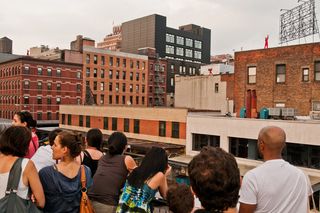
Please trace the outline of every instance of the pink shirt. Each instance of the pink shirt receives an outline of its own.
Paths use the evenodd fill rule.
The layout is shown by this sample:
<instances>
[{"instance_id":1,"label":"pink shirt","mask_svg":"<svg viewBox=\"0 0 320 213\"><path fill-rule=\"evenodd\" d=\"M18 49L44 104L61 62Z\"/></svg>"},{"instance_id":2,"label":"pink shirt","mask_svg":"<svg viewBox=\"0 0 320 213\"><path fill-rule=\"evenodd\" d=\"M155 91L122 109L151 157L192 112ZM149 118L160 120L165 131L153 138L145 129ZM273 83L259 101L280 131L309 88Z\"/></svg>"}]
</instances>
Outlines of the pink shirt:
<instances>
[{"instance_id":1,"label":"pink shirt","mask_svg":"<svg viewBox=\"0 0 320 213\"><path fill-rule=\"evenodd\" d=\"M29 144L29 148L26 156L24 157L30 159L34 154L35 153L39 146L39 140L37 136L33 131L32 134L32 138Z\"/></svg>"}]
</instances>

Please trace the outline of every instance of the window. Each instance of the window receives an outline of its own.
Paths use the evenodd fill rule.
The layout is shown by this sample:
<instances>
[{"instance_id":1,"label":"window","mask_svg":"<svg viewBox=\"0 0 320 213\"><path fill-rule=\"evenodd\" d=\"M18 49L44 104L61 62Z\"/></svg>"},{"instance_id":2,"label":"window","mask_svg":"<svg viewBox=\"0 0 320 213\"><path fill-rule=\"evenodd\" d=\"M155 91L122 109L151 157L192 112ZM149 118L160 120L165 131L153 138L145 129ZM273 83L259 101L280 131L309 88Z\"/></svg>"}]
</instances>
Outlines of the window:
<instances>
[{"instance_id":1,"label":"window","mask_svg":"<svg viewBox=\"0 0 320 213\"><path fill-rule=\"evenodd\" d=\"M284 64L278 64L280 65L276 65L276 83L285 83L286 71L286 65Z\"/></svg>"},{"instance_id":2,"label":"window","mask_svg":"<svg viewBox=\"0 0 320 213\"><path fill-rule=\"evenodd\" d=\"M314 76L315 74L314 80L316 81L320 81L320 61L316 61L318 62L315 62L315 69L314 73L315 71Z\"/></svg>"},{"instance_id":3,"label":"window","mask_svg":"<svg viewBox=\"0 0 320 213\"><path fill-rule=\"evenodd\" d=\"M113 116L112 121L112 129L113 131L117 130L117 118L114 118Z\"/></svg>"},{"instance_id":4,"label":"window","mask_svg":"<svg viewBox=\"0 0 320 213\"><path fill-rule=\"evenodd\" d=\"M192 134L192 150L196 151L200 151L203 147L208 146L216 147L220 147L220 137L218 136L212 135L196 134Z\"/></svg>"},{"instance_id":5,"label":"window","mask_svg":"<svg viewBox=\"0 0 320 213\"><path fill-rule=\"evenodd\" d=\"M61 99L62 98L58 97L56 99L56 104L61 104Z\"/></svg>"},{"instance_id":6,"label":"window","mask_svg":"<svg viewBox=\"0 0 320 213\"><path fill-rule=\"evenodd\" d=\"M37 104L40 105L42 104L42 97L38 96L37 99Z\"/></svg>"},{"instance_id":7,"label":"window","mask_svg":"<svg viewBox=\"0 0 320 213\"><path fill-rule=\"evenodd\" d=\"M83 115L79 115L79 126L82 127L83 125Z\"/></svg>"},{"instance_id":8,"label":"window","mask_svg":"<svg viewBox=\"0 0 320 213\"><path fill-rule=\"evenodd\" d=\"M115 87L116 92L119 92L119 83L116 83L116 89Z\"/></svg>"},{"instance_id":9,"label":"window","mask_svg":"<svg viewBox=\"0 0 320 213\"><path fill-rule=\"evenodd\" d=\"M28 96L24 96L24 104L29 104L29 97Z\"/></svg>"},{"instance_id":10,"label":"window","mask_svg":"<svg viewBox=\"0 0 320 213\"><path fill-rule=\"evenodd\" d=\"M47 105L51 105L52 101L51 103L51 97L47 97Z\"/></svg>"},{"instance_id":11,"label":"window","mask_svg":"<svg viewBox=\"0 0 320 213\"><path fill-rule=\"evenodd\" d=\"M47 112L47 120L52 120L52 113L51 112Z\"/></svg>"},{"instance_id":12,"label":"window","mask_svg":"<svg viewBox=\"0 0 320 213\"><path fill-rule=\"evenodd\" d=\"M122 104L125 104L126 100L126 96L122 96Z\"/></svg>"},{"instance_id":13,"label":"window","mask_svg":"<svg viewBox=\"0 0 320 213\"><path fill-rule=\"evenodd\" d=\"M38 112L37 115L37 120L42 120L42 112Z\"/></svg>"},{"instance_id":14,"label":"window","mask_svg":"<svg viewBox=\"0 0 320 213\"><path fill-rule=\"evenodd\" d=\"M142 80L144 83L145 79L145 73L142 73Z\"/></svg>"},{"instance_id":15,"label":"window","mask_svg":"<svg viewBox=\"0 0 320 213\"><path fill-rule=\"evenodd\" d=\"M159 121L159 136L161 136L165 137L166 135L166 122L164 121Z\"/></svg>"},{"instance_id":16,"label":"window","mask_svg":"<svg viewBox=\"0 0 320 213\"><path fill-rule=\"evenodd\" d=\"M52 69L50 68L47 69L47 74L48 76L52 76Z\"/></svg>"},{"instance_id":17,"label":"window","mask_svg":"<svg viewBox=\"0 0 320 213\"><path fill-rule=\"evenodd\" d=\"M47 90L52 90L52 83L48 82L47 85Z\"/></svg>"},{"instance_id":18,"label":"window","mask_svg":"<svg viewBox=\"0 0 320 213\"><path fill-rule=\"evenodd\" d=\"M92 76L96 78L97 76L97 68L94 68L93 75L95 76Z\"/></svg>"},{"instance_id":19,"label":"window","mask_svg":"<svg viewBox=\"0 0 320 213\"><path fill-rule=\"evenodd\" d=\"M105 64L105 56L101 56L101 65L104 66Z\"/></svg>"},{"instance_id":20,"label":"window","mask_svg":"<svg viewBox=\"0 0 320 213\"><path fill-rule=\"evenodd\" d=\"M112 104L112 95L109 95L109 104Z\"/></svg>"},{"instance_id":21,"label":"window","mask_svg":"<svg viewBox=\"0 0 320 213\"><path fill-rule=\"evenodd\" d=\"M186 49L186 57L192 58L193 57L192 50L190 49Z\"/></svg>"},{"instance_id":22,"label":"window","mask_svg":"<svg viewBox=\"0 0 320 213\"><path fill-rule=\"evenodd\" d=\"M119 104L119 96L117 94L115 98L116 98L116 104Z\"/></svg>"},{"instance_id":23,"label":"window","mask_svg":"<svg viewBox=\"0 0 320 213\"><path fill-rule=\"evenodd\" d=\"M142 70L146 69L145 68L146 63L143 61L142 64Z\"/></svg>"},{"instance_id":24,"label":"window","mask_svg":"<svg viewBox=\"0 0 320 213\"><path fill-rule=\"evenodd\" d=\"M124 82L122 85L122 92L126 92L126 84Z\"/></svg>"},{"instance_id":25,"label":"window","mask_svg":"<svg viewBox=\"0 0 320 213\"><path fill-rule=\"evenodd\" d=\"M139 105L139 96L136 96L136 105Z\"/></svg>"},{"instance_id":26,"label":"window","mask_svg":"<svg viewBox=\"0 0 320 213\"><path fill-rule=\"evenodd\" d=\"M188 38L186 38L186 46L193 47L193 40Z\"/></svg>"},{"instance_id":27,"label":"window","mask_svg":"<svg viewBox=\"0 0 320 213\"><path fill-rule=\"evenodd\" d=\"M126 72L124 70L122 73L122 79L125 80L126 78Z\"/></svg>"},{"instance_id":28,"label":"window","mask_svg":"<svg viewBox=\"0 0 320 213\"><path fill-rule=\"evenodd\" d=\"M139 93L139 85L136 85L136 93Z\"/></svg>"},{"instance_id":29,"label":"window","mask_svg":"<svg viewBox=\"0 0 320 213\"><path fill-rule=\"evenodd\" d=\"M126 65L126 59L123 59L123 66L125 69Z\"/></svg>"},{"instance_id":30,"label":"window","mask_svg":"<svg viewBox=\"0 0 320 213\"><path fill-rule=\"evenodd\" d=\"M248 67L248 84L255 84L256 82L256 68L255 66L253 67Z\"/></svg>"},{"instance_id":31,"label":"window","mask_svg":"<svg viewBox=\"0 0 320 213\"><path fill-rule=\"evenodd\" d=\"M86 69L86 77L90 77L90 68L88 66Z\"/></svg>"},{"instance_id":32,"label":"window","mask_svg":"<svg viewBox=\"0 0 320 213\"><path fill-rule=\"evenodd\" d=\"M116 66L119 67L120 65L120 59L118 58L116 58Z\"/></svg>"},{"instance_id":33,"label":"window","mask_svg":"<svg viewBox=\"0 0 320 213\"><path fill-rule=\"evenodd\" d=\"M86 116L86 127L89 128L90 128L90 116Z\"/></svg>"},{"instance_id":34,"label":"window","mask_svg":"<svg viewBox=\"0 0 320 213\"><path fill-rule=\"evenodd\" d=\"M100 96L100 104L103 105L104 103L104 95L102 93Z\"/></svg>"},{"instance_id":35,"label":"window","mask_svg":"<svg viewBox=\"0 0 320 213\"><path fill-rule=\"evenodd\" d=\"M81 79L81 72L77 72L76 77L77 79Z\"/></svg>"},{"instance_id":36,"label":"window","mask_svg":"<svg viewBox=\"0 0 320 213\"><path fill-rule=\"evenodd\" d=\"M129 132L129 119L128 118L124 118L124 132Z\"/></svg>"},{"instance_id":37,"label":"window","mask_svg":"<svg viewBox=\"0 0 320 213\"><path fill-rule=\"evenodd\" d=\"M139 81L139 73L136 73L136 81Z\"/></svg>"},{"instance_id":38,"label":"window","mask_svg":"<svg viewBox=\"0 0 320 213\"><path fill-rule=\"evenodd\" d=\"M113 70L109 70L109 79L112 79L113 75Z\"/></svg>"},{"instance_id":39,"label":"window","mask_svg":"<svg viewBox=\"0 0 320 213\"><path fill-rule=\"evenodd\" d=\"M112 91L112 84L113 83L109 82L109 91Z\"/></svg>"},{"instance_id":40,"label":"window","mask_svg":"<svg viewBox=\"0 0 320 213\"><path fill-rule=\"evenodd\" d=\"M176 43L180 45L184 45L184 38L180 36L177 36L176 39Z\"/></svg>"},{"instance_id":41,"label":"window","mask_svg":"<svg viewBox=\"0 0 320 213\"><path fill-rule=\"evenodd\" d=\"M79 98L77 98L77 105L81 105L81 99Z\"/></svg>"},{"instance_id":42,"label":"window","mask_svg":"<svg viewBox=\"0 0 320 213\"><path fill-rule=\"evenodd\" d=\"M42 90L42 82L38 81L40 82L37 82L37 88L38 90Z\"/></svg>"},{"instance_id":43,"label":"window","mask_svg":"<svg viewBox=\"0 0 320 213\"><path fill-rule=\"evenodd\" d=\"M174 78L172 76L170 79L170 86L174 86Z\"/></svg>"},{"instance_id":44,"label":"window","mask_svg":"<svg viewBox=\"0 0 320 213\"><path fill-rule=\"evenodd\" d=\"M215 93L218 93L219 91L219 84L217 83L215 83Z\"/></svg>"},{"instance_id":45,"label":"window","mask_svg":"<svg viewBox=\"0 0 320 213\"><path fill-rule=\"evenodd\" d=\"M77 92L81 92L81 85L79 84L77 84L76 87Z\"/></svg>"},{"instance_id":46,"label":"window","mask_svg":"<svg viewBox=\"0 0 320 213\"><path fill-rule=\"evenodd\" d=\"M61 121L62 119L61 123L64 124L65 124L65 114L62 114Z\"/></svg>"},{"instance_id":47,"label":"window","mask_svg":"<svg viewBox=\"0 0 320 213\"><path fill-rule=\"evenodd\" d=\"M134 85L130 84L129 89L130 92L133 92L133 86Z\"/></svg>"},{"instance_id":48,"label":"window","mask_svg":"<svg viewBox=\"0 0 320 213\"><path fill-rule=\"evenodd\" d=\"M145 93L145 85L142 85L142 93Z\"/></svg>"},{"instance_id":49,"label":"window","mask_svg":"<svg viewBox=\"0 0 320 213\"><path fill-rule=\"evenodd\" d=\"M104 91L104 82L101 82L100 85L100 90L103 91Z\"/></svg>"},{"instance_id":50,"label":"window","mask_svg":"<svg viewBox=\"0 0 320 213\"><path fill-rule=\"evenodd\" d=\"M71 125L71 114L68 114L67 117L67 124L70 125Z\"/></svg>"},{"instance_id":51,"label":"window","mask_svg":"<svg viewBox=\"0 0 320 213\"><path fill-rule=\"evenodd\" d=\"M130 80L133 80L133 74L134 73L130 72Z\"/></svg>"},{"instance_id":52,"label":"window","mask_svg":"<svg viewBox=\"0 0 320 213\"><path fill-rule=\"evenodd\" d=\"M173 43L174 43L174 35L170 34L167 33L166 36L166 42Z\"/></svg>"},{"instance_id":53,"label":"window","mask_svg":"<svg viewBox=\"0 0 320 213\"><path fill-rule=\"evenodd\" d=\"M94 55L94 64L97 64L98 63L98 59L97 55Z\"/></svg>"},{"instance_id":54,"label":"window","mask_svg":"<svg viewBox=\"0 0 320 213\"><path fill-rule=\"evenodd\" d=\"M140 133L139 129L140 131L140 120L136 119L134 119L134 133Z\"/></svg>"},{"instance_id":55,"label":"window","mask_svg":"<svg viewBox=\"0 0 320 213\"><path fill-rule=\"evenodd\" d=\"M131 59L130 61L130 68L133 69L134 65L134 63Z\"/></svg>"},{"instance_id":56,"label":"window","mask_svg":"<svg viewBox=\"0 0 320 213\"><path fill-rule=\"evenodd\" d=\"M109 62L109 66L113 66L113 57L110 57Z\"/></svg>"},{"instance_id":57,"label":"window","mask_svg":"<svg viewBox=\"0 0 320 213\"><path fill-rule=\"evenodd\" d=\"M195 40L195 48L200 49L202 48L202 42L197 40Z\"/></svg>"},{"instance_id":58,"label":"window","mask_svg":"<svg viewBox=\"0 0 320 213\"><path fill-rule=\"evenodd\" d=\"M166 45L166 53L169 54L174 54L174 46L168 45Z\"/></svg>"},{"instance_id":59,"label":"window","mask_svg":"<svg viewBox=\"0 0 320 213\"><path fill-rule=\"evenodd\" d=\"M199 51L194 51L194 58L199 59L201 59L201 52Z\"/></svg>"},{"instance_id":60,"label":"window","mask_svg":"<svg viewBox=\"0 0 320 213\"><path fill-rule=\"evenodd\" d=\"M56 74L57 77L61 77L61 70L59 69L57 69Z\"/></svg>"},{"instance_id":61,"label":"window","mask_svg":"<svg viewBox=\"0 0 320 213\"><path fill-rule=\"evenodd\" d=\"M105 77L105 73L104 75L105 71L104 69L101 69L100 73L100 77L103 78Z\"/></svg>"},{"instance_id":62,"label":"window","mask_svg":"<svg viewBox=\"0 0 320 213\"><path fill-rule=\"evenodd\" d=\"M116 71L116 79L119 79L119 71Z\"/></svg>"},{"instance_id":63,"label":"window","mask_svg":"<svg viewBox=\"0 0 320 213\"><path fill-rule=\"evenodd\" d=\"M93 90L96 91L97 89L97 82L95 80L93 83Z\"/></svg>"},{"instance_id":64,"label":"window","mask_svg":"<svg viewBox=\"0 0 320 213\"><path fill-rule=\"evenodd\" d=\"M184 56L184 52L183 48L179 47L176 47L176 55L183 56Z\"/></svg>"},{"instance_id":65,"label":"window","mask_svg":"<svg viewBox=\"0 0 320 213\"><path fill-rule=\"evenodd\" d=\"M304 82L308 82L309 80L309 68L303 68L302 71L302 81Z\"/></svg>"},{"instance_id":66,"label":"window","mask_svg":"<svg viewBox=\"0 0 320 213\"><path fill-rule=\"evenodd\" d=\"M90 54L87 54L86 57L86 64L89 64L90 62Z\"/></svg>"},{"instance_id":67,"label":"window","mask_svg":"<svg viewBox=\"0 0 320 213\"><path fill-rule=\"evenodd\" d=\"M27 66L25 66L24 69L24 74L30 74L30 68Z\"/></svg>"},{"instance_id":68,"label":"window","mask_svg":"<svg viewBox=\"0 0 320 213\"><path fill-rule=\"evenodd\" d=\"M179 138L179 122L172 122L172 138Z\"/></svg>"},{"instance_id":69,"label":"window","mask_svg":"<svg viewBox=\"0 0 320 213\"><path fill-rule=\"evenodd\" d=\"M103 122L104 127L103 128L107 130L108 128L108 117L104 117Z\"/></svg>"},{"instance_id":70,"label":"window","mask_svg":"<svg viewBox=\"0 0 320 213\"><path fill-rule=\"evenodd\" d=\"M38 70L38 75L42 75L42 68L39 67L37 70Z\"/></svg>"}]
</instances>

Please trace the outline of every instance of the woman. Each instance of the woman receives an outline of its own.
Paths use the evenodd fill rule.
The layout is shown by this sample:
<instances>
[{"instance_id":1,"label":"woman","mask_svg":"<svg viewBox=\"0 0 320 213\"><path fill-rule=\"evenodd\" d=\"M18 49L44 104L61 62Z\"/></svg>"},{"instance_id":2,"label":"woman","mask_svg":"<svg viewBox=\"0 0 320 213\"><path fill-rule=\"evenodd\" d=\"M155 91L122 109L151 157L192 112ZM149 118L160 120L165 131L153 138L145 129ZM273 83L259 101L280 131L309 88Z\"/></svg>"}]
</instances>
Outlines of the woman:
<instances>
[{"instance_id":1,"label":"woman","mask_svg":"<svg viewBox=\"0 0 320 213\"><path fill-rule=\"evenodd\" d=\"M88 166L90 169L93 177L97 169L99 159L103 156L103 154L100 150L101 148L101 144L103 140L103 136L101 131L99 129L95 128L94 129L90 129L87 133L85 141L86 141L86 148L80 155L81 164Z\"/></svg>"},{"instance_id":2,"label":"woman","mask_svg":"<svg viewBox=\"0 0 320 213\"><path fill-rule=\"evenodd\" d=\"M122 194L120 198L119 204L117 208L117 213L132 212L151 212L150 202L154 197L158 190L163 198L166 198L168 188L167 181L167 176L171 173L171 168L168 164L168 158L166 152L162 148L156 147L152 147L150 151L146 155L142 161L140 166L134 169L130 175L129 175Z\"/></svg>"},{"instance_id":3,"label":"woman","mask_svg":"<svg viewBox=\"0 0 320 213\"><path fill-rule=\"evenodd\" d=\"M114 132L109 137L107 146L108 152L99 160L98 167L96 173L93 178L93 185L89 191L89 196L91 200L96 213L105 212L115 212L119 199L121 192L128 174L136 167L136 164L132 157L124 155L123 154L126 148L127 142L127 138L123 133L119 132Z\"/></svg>"},{"instance_id":4,"label":"woman","mask_svg":"<svg viewBox=\"0 0 320 213\"><path fill-rule=\"evenodd\" d=\"M33 130L36 126L37 124L36 120L34 120L30 112L26 111L21 111L19 112L18 112L14 115L12 123L13 126L23 126ZM32 132L32 137L29 143L29 146L28 151L25 157L30 159L34 154L38 148L39 146L39 140L37 136L34 131L30 131Z\"/></svg>"},{"instance_id":5,"label":"woman","mask_svg":"<svg viewBox=\"0 0 320 213\"><path fill-rule=\"evenodd\" d=\"M6 130L2 133L0 140L0 199L4 197L5 195L7 185L10 171L15 161L19 158L23 158L21 168L22 169L21 174L20 181L18 185L17 194L20 197L24 199L29 199L29 195L28 192L30 188L34 198L38 207L44 207L45 202L45 198L42 186L36 168L31 160L24 158L28 150L30 139L31 141L31 134L30 130L25 127L19 126L11 126Z\"/></svg>"},{"instance_id":6,"label":"woman","mask_svg":"<svg viewBox=\"0 0 320 213\"><path fill-rule=\"evenodd\" d=\"M61 131L56 137L52 147L54 160L60 160L57 165L46 167L40 170L39 174L44 190L47 202L44 208L44 212L53 212L58 213L62 212L67 213L78 213L79 211L81 195L81 174L80 163L76 161L76 157L81 153L81 139L79 135L69 131ZM91 186L92 182L91 173L89 168L85 166L85 170L87 182L87 187Z\"/></svg>"}]
</instances>

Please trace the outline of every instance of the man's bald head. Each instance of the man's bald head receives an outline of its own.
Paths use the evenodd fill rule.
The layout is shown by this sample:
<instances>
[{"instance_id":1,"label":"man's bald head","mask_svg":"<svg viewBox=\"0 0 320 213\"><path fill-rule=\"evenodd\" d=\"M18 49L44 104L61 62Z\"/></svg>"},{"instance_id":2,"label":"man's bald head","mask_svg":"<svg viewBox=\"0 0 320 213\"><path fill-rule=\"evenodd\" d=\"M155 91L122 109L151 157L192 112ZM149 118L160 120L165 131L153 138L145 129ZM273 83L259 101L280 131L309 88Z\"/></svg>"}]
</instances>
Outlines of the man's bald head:
<instances>
[{"instance_id":1,"label":"man's bald head","mask_svg":"<svg viewBox=\"0 0 320 213\"><path fill-rule=\"evenodd\" d=\"M268 151L276 153L281 154L283 148L285 147L286 135L284 131L284 130L279 127L273 126L267 126L260 130L258 139L264 142L265 146Z\"/></svg>"}]
</instances>

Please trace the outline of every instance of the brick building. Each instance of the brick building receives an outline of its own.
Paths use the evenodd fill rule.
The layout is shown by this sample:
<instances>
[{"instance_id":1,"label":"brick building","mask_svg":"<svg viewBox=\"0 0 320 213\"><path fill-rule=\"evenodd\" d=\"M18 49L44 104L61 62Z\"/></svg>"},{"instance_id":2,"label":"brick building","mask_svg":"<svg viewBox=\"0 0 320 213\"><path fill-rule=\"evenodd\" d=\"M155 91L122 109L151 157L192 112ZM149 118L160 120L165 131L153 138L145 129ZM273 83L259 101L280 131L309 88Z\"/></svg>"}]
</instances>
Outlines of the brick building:
<instances>
[{"instance_id":1,"label":"brick building","mask_svg":"<svg viewBox=\"0 0 320 213\"><path fill-rule=\"evenodd\" d=\"M148 80L148 57L143 55L134 54L112 51L105 49L99 49L92 46L83 46L83 86L83 96L84 100L89 88L91 89L94 101L98 105L124 105L147 106L148 102L147 96Z\"/></svg>"},{"instance_id":2,"label":"brick building","mask_svg":"<svg viewBox=\"0 0 320 213\"><path fill-rule=\"evenodd\" d=\"M128 138L142 140L165 143L176 144L185 146L186 132L186 120L188 111L187 109L167 108L159 108L116 106L82 106L60 105L60 127L85 132L92 128L100 128L103 133L109 135L115 131L122 131Z\"/></svg>"},{"instance_id":3,"label":"brick building","mask_svg":"<svg viewBox=\"0 0 320 213\"><path fill-rule=\"evenodd\" d=\"M306 44L256 50L244 51L235 53L235 83L234 88L235 104L235 108L238 116L241 108L246 106L246 99L251 92L256 93L257 112L263 107L284 107L293 108L297 110L298 115L304 116L308 115L312 111L320 111L320 43L312 43Z\"/></svg>"},{"instance_id":4,"label":"brick building","mask_svg":"<svg viewBox=\"0 0 320 213\"><path fill-rule=\"evenodd\" d=\"M167 63L167 59L163 58L160 58L156 52L155 48L140 48L139 50L139 54L148 56L148 76L149 74L148 81L148 106L166 106L166 77Z\"/></svg>"},{"instance_id":5,"label":"brick building","mask_svg":"<svg viewBox=\"0 0 320 213\"><path fill-rule=\"evenodd\" d=\"M12 119L15 112L22 110L27 110L31 112L35 119L40 120L58 120L59 114L59 104L81 104L82 88L82 64L69 63L32 58L27 56L20 56L13 59L2 60L0 63L0 117L3 118Z\"/></svg>"}]
</instances>

